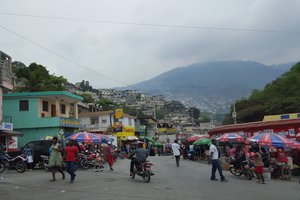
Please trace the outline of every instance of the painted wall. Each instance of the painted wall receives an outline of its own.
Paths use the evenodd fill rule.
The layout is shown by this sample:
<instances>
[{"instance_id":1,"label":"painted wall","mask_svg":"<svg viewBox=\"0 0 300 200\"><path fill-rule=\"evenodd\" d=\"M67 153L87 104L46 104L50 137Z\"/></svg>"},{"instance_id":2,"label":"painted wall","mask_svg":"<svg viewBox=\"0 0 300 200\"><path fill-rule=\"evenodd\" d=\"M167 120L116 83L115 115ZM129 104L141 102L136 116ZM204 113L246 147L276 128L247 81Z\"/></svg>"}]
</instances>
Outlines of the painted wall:
<instances>
[{"instance_id":1,"label":"painted wall","mask_svg":"<svg viewBox=\"0 0 300 200\"><path fill-rule=\"evenodd\" d=\"M19 145L19 147L23 147L26 143L31 141L38 140L45 138L47 136L57 136L60 130L60 128L58 127L55 127L51 128L40 128L22 129L16 129L14 130L23 133L23 137L19 137L18 141Z\"/></svg>"},{"instance_id":2,"label":"painted wall","mask_svg":"<svg viewBox=\"0 0 300 200\"><path fill-rule=\"evenodd\" d=\"M14 124L14 128L16 129L26 127L34 127L38 125L38 117L37 119L38 113L38 98L25 98L23 99L4 99L3 102L3 114L6 115L12 116L12 119ZM29 110L27 111L20 111L19 108L19 101L21 100L28 100L29 102Z\"/></svg>"}]
</instances>

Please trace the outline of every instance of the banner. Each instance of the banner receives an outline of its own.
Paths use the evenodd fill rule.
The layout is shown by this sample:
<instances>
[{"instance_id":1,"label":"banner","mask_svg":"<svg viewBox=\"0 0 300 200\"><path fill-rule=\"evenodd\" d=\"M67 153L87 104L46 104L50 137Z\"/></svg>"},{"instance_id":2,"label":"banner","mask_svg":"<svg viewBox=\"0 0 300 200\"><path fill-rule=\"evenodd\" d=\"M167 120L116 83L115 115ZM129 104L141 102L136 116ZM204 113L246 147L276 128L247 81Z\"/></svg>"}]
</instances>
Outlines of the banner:
<instances>
[{"instance_id":1,"label":"banner","mask_svg":"<svg viewBox=\"0 0 300 200\"><path fill-rule=\"evenodd\" d=\"M120 109L116 109L115 112L115 118L118 119L122 118L123 116L123 109L122 108Z\"/></svg>"}]
</instances>

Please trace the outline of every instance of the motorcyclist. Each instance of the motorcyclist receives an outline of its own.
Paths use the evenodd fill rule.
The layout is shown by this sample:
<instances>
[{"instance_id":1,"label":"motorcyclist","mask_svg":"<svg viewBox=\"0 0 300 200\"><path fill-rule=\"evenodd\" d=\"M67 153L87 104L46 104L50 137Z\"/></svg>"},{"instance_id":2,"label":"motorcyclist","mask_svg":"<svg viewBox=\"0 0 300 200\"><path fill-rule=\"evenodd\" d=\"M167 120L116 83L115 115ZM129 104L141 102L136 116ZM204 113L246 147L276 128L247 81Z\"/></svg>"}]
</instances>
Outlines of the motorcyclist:
<instances>
[{"instance_id":1,"label":"motorcyclist","mask_svg":"<svg viewBox=\"0 0 300 200\"><path fill-rule=\"evenodd\" d=\"M138 148L131 153L129 157L130 160L131 158L130 169L130 175L134 175L133 174L134 165L138 165L142 163L146 162L146 158L148 157L148 153L146 149L143 148L143 143L139 143L138 146ZM134 156L135 154L135 158Z\"/></svg>"}]
</instances>

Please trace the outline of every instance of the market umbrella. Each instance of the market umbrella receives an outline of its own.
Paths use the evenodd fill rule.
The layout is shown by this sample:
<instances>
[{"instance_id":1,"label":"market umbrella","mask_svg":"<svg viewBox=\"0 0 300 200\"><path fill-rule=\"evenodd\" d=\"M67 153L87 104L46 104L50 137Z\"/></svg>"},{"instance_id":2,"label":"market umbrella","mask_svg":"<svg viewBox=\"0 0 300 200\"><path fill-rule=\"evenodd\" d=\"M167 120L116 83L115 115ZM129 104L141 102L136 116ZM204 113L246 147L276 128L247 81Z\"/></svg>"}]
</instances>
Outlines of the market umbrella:
<instances>
[{"instance_id":1,"label":"market umbrella","mask_svg":"<svg viewBox=\"0 0 300 200\"><path fill-rule=\"evenodd\" d=\"M221 142L244 142L244 138L241 136L235 133L227 133L218 138L216 139L219 140Z\"/></svg>"},{"instance_id":2,"label":"market umbrella","mask_svg":"<svg viewBox=\"0 0 300 200\"><path fill-rule=\"evenodd\" d=\"M211 144L211 140L208 138L201 138L197 140L192 144L195 145L210 145Z\"/></svg>"},{"instance_id":3,"label":"market umbrella","mask_svg":"<svg viewBox=\"0 0 300 200\"><path fill-rule=\"evenodd\" d=\"M293 146L293 142L284 136L278 134L270 133L261 133L263 134L259 134L248 139L249 142L256 142L263 146L272 146L280 148L287 147L291 147Z\"/></svg>"},{"instance_id":4,"label":"market umbrella","mask_svg":"<svg viewBox=\"0 0 300 200\"><path fill-rule=\"evenodd\" d=\"M209 136L207 135L195 135L193 136L192 136L188 138L187 137L187 142L192 143L190 142L195 142L197 140L201 138L209 138Z\"/></svg>"},{"instance_id":5,"label":"market umbrella","mask_svg":"<svg viewBox=\"0 0 300 200\"><path fill-rule=\"evenodd\" d=\"M115 140L111 137L106 135L100 134L95 134L100 140L100 141L104 143L112 142Z\"/></svg>"},{"instance_id":6,"label":"market umbrella","mask_svg":"<svg viewBox=\"0 0 300 200\"><path fill-rule=\"evenodd\" d=\"M125 140L130 141L134 141L139 139L135 136L128 136L123 139Z\"/></svg>"},{"instance_id":7,"label":"market umbrella","mask_svg":"<svg viewBox=\"0 0 300 200\"><path fill-rule=\"evenodd\" d=\"M300 142L296 141L294 141L292 140L293 145L292 148L295 149L300 150Z\"/></svg>"},{"instance_id":8,"label":"market umbrella","mask_svg":"<svg viewBox=\"0 0 300 200\"><path fill-rule=\"evenodd\" d=\"M149 142L154 143L156 142L150 137L145 136L143 139Z\"/></svg>"},{"instance_id":9,"label":"market umbrella","mask_svg":"<svg viewBox=\"0 0 300 200\"><path fill-rule=\"evenodd\" d=\"M79 133L75 133L68 137L68 139L75 140L78 142L91 143L102 143L101 139L94 134L93 133L85 132L77 132Z\"/></svg>"},{"instance_id":10,"label":"market umbrella","mask_svg":"<svg viewBox=\"0 0 300 200\"><path fill-rule=\"evenodd\" d=\"M163 147L163 144L159 142L155 142L154 145L156 147Z\"/></svg>"},{"instance_id":11,"label":"market umbrella","mask_svg":"<svg viewBox=\"0 0 300 200\"><path fill-rule=\"evenodd\" d=\"M52 140L53 138L53 136L47 136L43 139L46 140Z\"/></svg>"}]
</instances>

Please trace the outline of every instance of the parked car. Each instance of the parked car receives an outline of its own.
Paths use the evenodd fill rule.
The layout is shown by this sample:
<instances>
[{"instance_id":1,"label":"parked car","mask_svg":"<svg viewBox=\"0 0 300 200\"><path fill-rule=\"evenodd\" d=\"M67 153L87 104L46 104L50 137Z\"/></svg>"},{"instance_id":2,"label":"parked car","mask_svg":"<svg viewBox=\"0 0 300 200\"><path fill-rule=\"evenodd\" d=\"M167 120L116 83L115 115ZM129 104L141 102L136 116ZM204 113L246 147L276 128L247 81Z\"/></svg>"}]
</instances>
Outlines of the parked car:
<instances>
[{"instance_id":1,"label":"parked car","mask_svg":"<svg viewBox=\"0 0 300 200\"><path fill-rule=\"evenodd\" d=\"M32 149L33 153L33 166L42 162L41 154L42 155L48 155L49 157L49 148L51 147L52 143L52 141L48 140L36 140L38 141L33 141L26 143L22 149L21 147L21 150L26 146L30 147Z\"/></svg>"}]
</instances>

